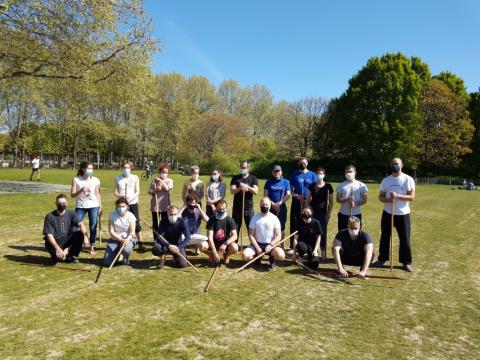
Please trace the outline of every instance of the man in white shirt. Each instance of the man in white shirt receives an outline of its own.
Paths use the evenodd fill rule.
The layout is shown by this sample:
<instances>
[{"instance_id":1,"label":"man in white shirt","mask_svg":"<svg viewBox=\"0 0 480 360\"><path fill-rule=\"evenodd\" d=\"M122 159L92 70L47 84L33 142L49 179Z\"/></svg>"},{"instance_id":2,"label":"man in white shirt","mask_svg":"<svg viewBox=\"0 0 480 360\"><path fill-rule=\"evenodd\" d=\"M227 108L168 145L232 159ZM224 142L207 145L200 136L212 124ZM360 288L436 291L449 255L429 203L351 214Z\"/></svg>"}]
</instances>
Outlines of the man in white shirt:
<instances>
[{"instance_id":1,"label":"man in white shirt","mask_svg":"<svg viewBox=\"0 0 480 360\"><path fill-rule=\"evenodd\" d=\"M30 181L32 181L32 178L35 172L37 175L37 181L40 181L40 160L38 156L36 154L31 161L32 169L30 177Z\"/></svg>"},{"instance_id":2,"label":"man in white shirt","mask_svg":"<svg viewBox=\"0 0 480 360\"><path fill-rule=\"evenodd\" d=\"M271 207L271 200L267 197L263 197L260 203L260 208L261 212L255 215L251 220L249 226L249 237L251 245L244 249L242 253L242 258L247 262L263 252L269 255L270 269L276 269L276 261L282 261L285 257L285 253L281 247L274 247L281 239L281 225L278 217L269 211Z\"/></svg>"},{"instance_id":3,"label":"man in white shirt","mask_svg":"<svg viewBox=\"0 0 480 360\"><path fill-rule=\"evenodd\" d=\"M383 179L380 186L379 201L385 203L381 221L381 236L378 260L372 266L379 267L383 267L385 262L389 260L389 251L391 232L392 227L391 222L392 206L394 209L394 225L397 231L400 243L399 252L399 260L403 265L403 269L409 272L413 271L411 265L412 259L410 239L410 211L409 202L414 201L415 195L415 183L413 178L402 172L403 165L402 160L398 158L393 158L390 163L390 170L392 174Z\"/></svg>"}]
</instances>

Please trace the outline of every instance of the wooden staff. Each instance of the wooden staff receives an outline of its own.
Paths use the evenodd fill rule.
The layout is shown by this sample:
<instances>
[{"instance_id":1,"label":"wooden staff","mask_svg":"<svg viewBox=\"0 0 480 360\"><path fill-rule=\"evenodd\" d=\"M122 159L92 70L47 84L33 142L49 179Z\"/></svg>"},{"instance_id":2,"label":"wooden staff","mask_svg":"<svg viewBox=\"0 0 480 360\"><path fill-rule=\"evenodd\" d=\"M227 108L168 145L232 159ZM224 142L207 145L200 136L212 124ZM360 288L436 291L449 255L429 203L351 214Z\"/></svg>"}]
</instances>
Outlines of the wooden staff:
<instances>
[{"instance_id":1,"label":"wooden staff","mask_svg":"<svg viewBox=\"0 0 480 360\"><path fill-rule=\"evenodd\" d=\"M252 263L260 258L266 254L264 250L263 252L255 257L240 268L235 271L234 274L236 274L241 271L245 269L247 267ZM295 231L295 232L286 237L275 245L276 246L273 246L271 251L283 243L288 239L296 234L299 231Z\"/></svg>"},{"instance_id":2,"label":"wooden staff","mask_svg":"<svg viewBox=\"0 0 480 360\"><path fill-rule=\"evenodd\" d=\"M392 199L391 214L391 224L390 231L391 229L390 240L390 270L392 273L393 269L393 234L394 218L395 200L396 199Z\"/></svg>"},{"instance_id":3,"label":"wooden staff","mask_svg":"<svg viewBox=\"0 0 480 360\"><path fill-rule=\"evenodd\" d=\"M368 278L377 279L396 280L404 280L406 279L399 277L395 276L391 276L373 275L367 275L363 278L368 279ZM329 272L323 271L325 272L319 271L318 272L318 273L328 275L326 274L337 275L337 273L335 272ZM349 278L358 278L360 277L356 277L351 271L347 271Z\"/></svg>"},{"instance_id":4,"label":"wooden staff","mask_svg":"<svg viewBox=\"0 0 480 360\"><path fill-rule=\"evenodd\" d=\"M240 250L244 249L243 248L243 225L247 225L245 224L245 215L244 217L245 209L245 199L246 193L245 195L245 190L242 190L242 208L241 219L242 225L240 228Z\"/></svg>"},{"instance_id":5,"label":"wooden staff","mask_svg":"<svg viewBox=\"0 0 480 360\"><path fill-rule=\"evenodd\" d=\"M221 264L222 263L218 263L212 273L204 289L204 292L208 292L208 290L217 271L220 268Z\"/></svg>"},{"instance_id":6,"label":"wooden staff","mask_svg":"<svg viewBox=\"0 0 480 360\"><path fill-rule=\"evenodd\" d=\"M162 236L145 220L141 217L140 216L140 220L146 224L158 237L168 243L168 241ZM181 258L186 261L188 265L194 269L197 273L199 273L198 269L185 257L179 252L175 252L175 255L179 256Z\"/></svg>"},{"instance_id":7,"label":"wooden staff","mask_svg":"<svg viewBox=\"0 0 480 360\"><path fill-rule=\"evenodd\" d=\"M327 187L326 209L326 213L325 215L326 217L329 212L329 200L330 194ZM325 256L324 258L322 253L322 259L325 260L326 260L326 252L327 246L328 234L326 233L324 234L325 238L325 248L323 251L325 252ZM325 218L325 227L328 228L327 224L327 220ZM325 229L322 230L325 231Z\"/></svg>"},{"instance_id":8,"label":"wooden staff","mask_svg":"<svg viewBox=\"0 0 480 360\"><path fill-rule=\"evenodd\" d=\"M109 267L109 271L111 269L119 257L123 250L126 244L124 242L119 251L112 262Z\"/></svg>"},{"instance_id":9,"label":"wooden staff","mask_svg":"<svg viewBox=\"0 0 480 360\"><path fill-rule=\"evenodd\" d=\"M31 263L23 263L20 265L32 266L37 267L41 267L53 269L58 269L74 271L87 272L91 272L91 270L89 269L77 268L73 268L55 265L51 266L52 265L35 264Z\"/></svg>"},{"instance_id":10,"label":"wooden staff","mask_svg":"<svg viewBox=\"0 0 480 360\"><path fill-rule=\"evenodd\" d=\"M157 222L157 230L159 227L160 220L159 211L159 206L157 193L155 188L155 204L156 208Z\"/></svg>"}]
</instances>

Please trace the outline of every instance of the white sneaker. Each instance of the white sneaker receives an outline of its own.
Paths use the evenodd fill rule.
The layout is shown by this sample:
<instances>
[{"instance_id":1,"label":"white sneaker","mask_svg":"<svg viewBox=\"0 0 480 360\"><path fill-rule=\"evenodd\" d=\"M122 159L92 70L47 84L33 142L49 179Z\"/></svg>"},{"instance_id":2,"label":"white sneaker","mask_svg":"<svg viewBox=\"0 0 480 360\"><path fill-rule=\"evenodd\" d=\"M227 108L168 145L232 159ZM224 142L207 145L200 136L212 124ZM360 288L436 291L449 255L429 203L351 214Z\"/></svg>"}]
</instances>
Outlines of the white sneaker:
<instances>
[{"instance_id":1,"label":"white sneaker","mask_svg":"<svg viewBox=\"0 0 480 360\"><path fill-rule=\"evenodd\" d=\"M122 253L118 258L117 262L118 261L119 262L123 262L124 258L123 254Z\"/></svg>"}]
</instances>

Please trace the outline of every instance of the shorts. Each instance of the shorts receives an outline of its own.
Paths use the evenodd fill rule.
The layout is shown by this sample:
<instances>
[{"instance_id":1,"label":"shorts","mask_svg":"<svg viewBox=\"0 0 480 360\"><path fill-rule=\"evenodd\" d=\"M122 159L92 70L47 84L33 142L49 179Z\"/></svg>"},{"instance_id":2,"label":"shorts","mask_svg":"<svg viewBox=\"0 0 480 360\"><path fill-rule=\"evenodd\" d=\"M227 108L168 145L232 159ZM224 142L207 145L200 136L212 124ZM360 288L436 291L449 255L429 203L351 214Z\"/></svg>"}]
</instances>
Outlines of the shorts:
<instances>
[{"instance_id":1,"label":"shorts","mask_svg":"<svg viewBox=\"0 0 480 360\"><path fill-rule=\"evenodd\" d=\"M256 250L254 246L253 245L249 245L246 249L245 247L244 253L247 257L250 256L256 256ZM257 243L258 245L264 253L266 247L271 244L269 243Z\"/></svg>"}]
</instances>

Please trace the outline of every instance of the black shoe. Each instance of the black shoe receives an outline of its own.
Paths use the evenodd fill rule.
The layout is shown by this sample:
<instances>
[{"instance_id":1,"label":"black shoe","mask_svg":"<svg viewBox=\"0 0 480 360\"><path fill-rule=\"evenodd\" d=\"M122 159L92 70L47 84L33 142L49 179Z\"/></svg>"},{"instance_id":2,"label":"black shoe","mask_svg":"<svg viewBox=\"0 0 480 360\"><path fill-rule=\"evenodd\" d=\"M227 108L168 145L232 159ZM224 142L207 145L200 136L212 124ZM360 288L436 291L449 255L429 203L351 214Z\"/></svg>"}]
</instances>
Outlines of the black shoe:
<instances>
[{"instance_id":1,"label":"black shoe","mask_svg":"<svg viewBox=\"0 0 480 360\"><path fill-rule=\"evenodd\" d=\"M140 242L138 245L138 252L146 252L146 248L143 243L144 242Z\"/></svg>"},{"instance_id":2,"label":"black shoe","mask_svg":"<svg viewBox=\"0 0 480 360\"><path fill-rule=\"evenodd\" d=\"M382 261L379 260L375 261L375 262L371 264L371 267L379 268L383 268L385 265L385 261Z\"/></svg>"},{"instance_id":3,"label":"black shoe","mask_svg":"<svg viewBox=\"0 0 480 360\"><path fill-rule=\"evenodd\" d=\"M79 262L79 260L75 258L72 255L71 257L67 257L65 260L65 263L70 263L74 264Z\"/></svg>"},{"instance_id":4,"label":"black shoe","mask_svg":"<svg viewBox=\"0 0 480 360\"><path fill-rule=\"evenodd\" d=\"M275 270L277 267L277 265L275 260L272 256L270 257L269 258L269 267L271 270Z\"/></svg>"}]
</instances>

